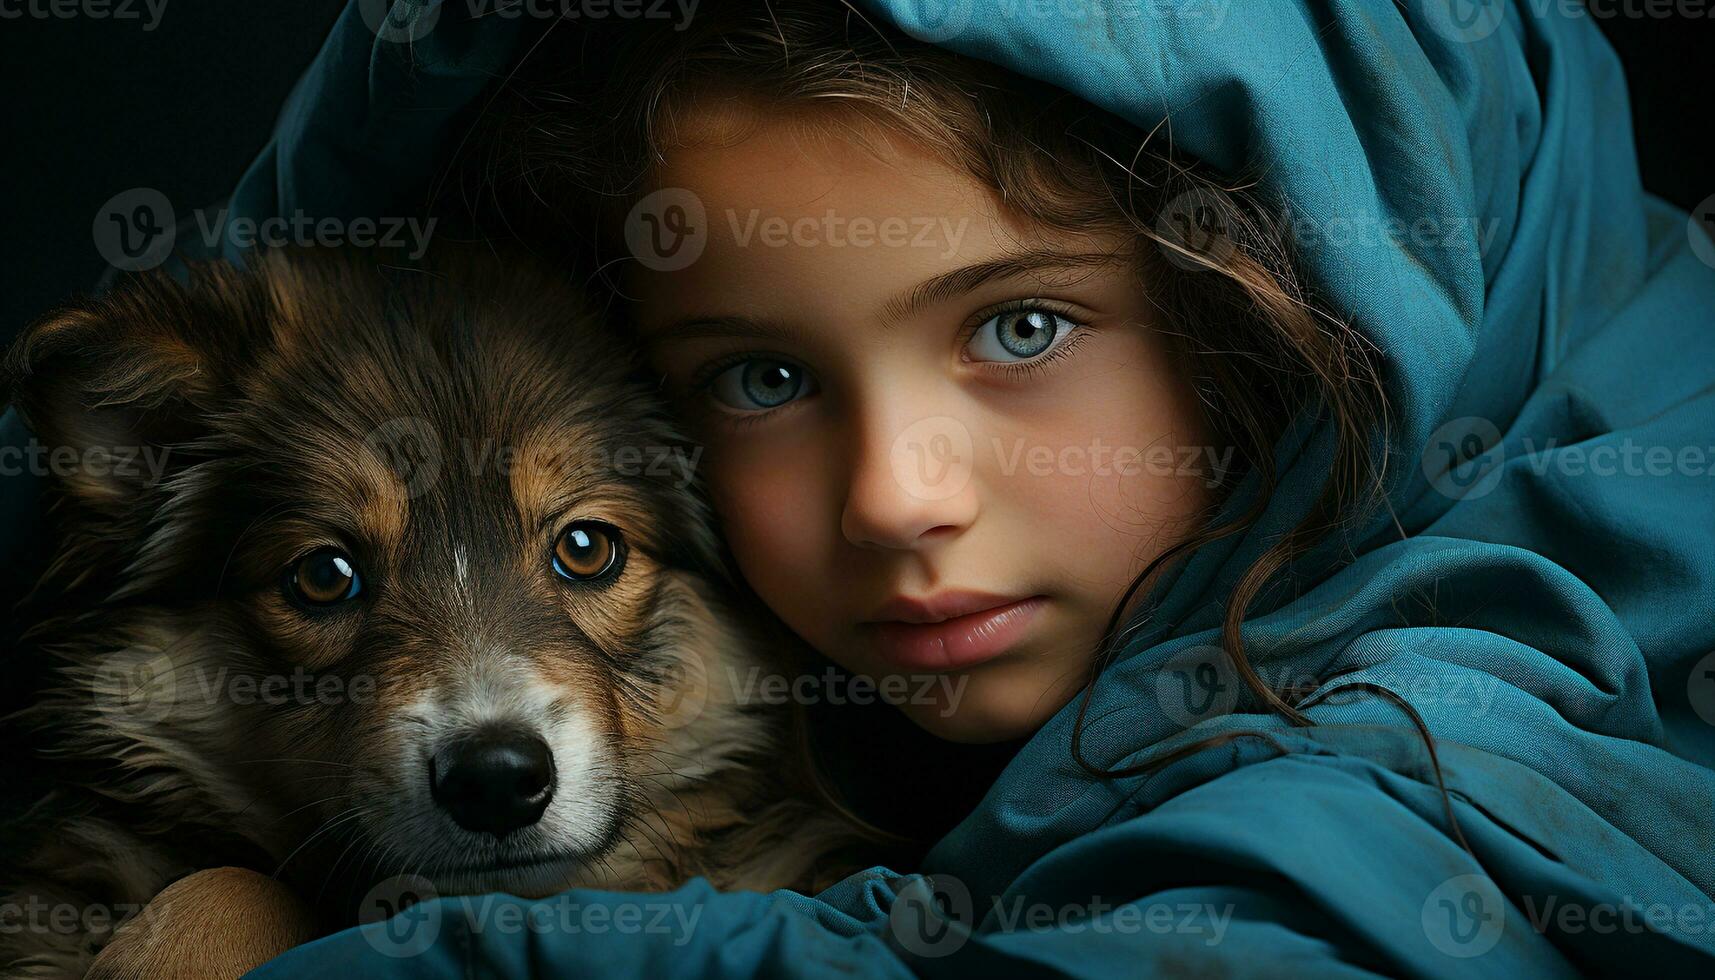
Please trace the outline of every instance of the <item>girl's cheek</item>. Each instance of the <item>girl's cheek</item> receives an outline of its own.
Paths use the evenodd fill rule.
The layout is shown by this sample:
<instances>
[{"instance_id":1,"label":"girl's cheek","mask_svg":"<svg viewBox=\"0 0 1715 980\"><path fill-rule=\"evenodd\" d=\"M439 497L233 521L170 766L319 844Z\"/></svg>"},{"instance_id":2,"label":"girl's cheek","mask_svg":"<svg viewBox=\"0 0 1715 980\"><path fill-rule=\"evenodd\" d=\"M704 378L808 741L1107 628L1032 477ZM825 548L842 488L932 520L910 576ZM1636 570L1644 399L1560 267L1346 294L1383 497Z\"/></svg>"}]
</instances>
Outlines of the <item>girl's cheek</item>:
<instances>
[{"instance_id":1,"label":"girl's cheek","mask_svg":"<svg viewBox=\"0 0 1715 980\"><path fill-rule=\"evenodd\" d=\"M730 547L749 582L786 622L795 626L803 611L781 605L797 606L791 587L825 579L819 552L827 536L827 515L820 513L820 501L827 499L822 483L808 457L793 459L791 454L738 452L720 452L721 447L709 447L709 490Z\"/></svg>"}]
</instances>

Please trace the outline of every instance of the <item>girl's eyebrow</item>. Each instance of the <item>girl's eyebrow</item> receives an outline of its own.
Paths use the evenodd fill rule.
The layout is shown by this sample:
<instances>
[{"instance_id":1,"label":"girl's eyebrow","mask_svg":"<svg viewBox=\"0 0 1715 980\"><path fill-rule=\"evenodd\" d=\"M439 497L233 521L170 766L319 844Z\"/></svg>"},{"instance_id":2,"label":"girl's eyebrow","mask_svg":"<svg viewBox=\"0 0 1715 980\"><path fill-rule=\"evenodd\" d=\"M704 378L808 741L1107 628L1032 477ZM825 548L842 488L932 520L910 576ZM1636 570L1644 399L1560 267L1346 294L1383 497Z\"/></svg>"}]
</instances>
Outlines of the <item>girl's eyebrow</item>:
<instances>
[{"instance_id":1,"label":"girl's eyebrow","mask_svg":"<svg viewBox=\"0 0 1715 980\"><path fill-rule=\"evenodd\" d=\"M739 315L720 315L715 316L696 316L670 323L659 329L650 331L642 338L646 341L670 338L675 340L716 338L748 338L772 340L788 345L805 339L805 332L790 322Z\"/></svg>"},{"instance_id":2,"label":"girl's eyebrow","mask_svg":"<svg viewBox=\"0 0 1715 980\"><path fill-rule=\"evenodd\" d=\"M990 283L1052 270L1085 270L1114 265L1129 260L1125 253L1112 251L1072 253L1041 249L1016 252L948 271L923 282L883 304L882 313L885 323L896 324L931 306L968 294Z\"/></svg>"},{"instance_id":3,"label":"girl's eyebrow","mask_svg":"<svg viewBox=\"0 0 1715 980\"><path fill-rule=\"evenodd\" d=\"M990 283L1054 270L1069 271L1105 267L1128 261L1128 256L1121 251L1071 253L1048 250L1026 250L967 265L934 276L882 304L882 324L892 327L933 305L963 296ZM793 322L738 315L699 315L672 322L648 333L645 340L728 338L764 339L789 344L803 341L807 333Z\"/></svg>"}]
</instances>

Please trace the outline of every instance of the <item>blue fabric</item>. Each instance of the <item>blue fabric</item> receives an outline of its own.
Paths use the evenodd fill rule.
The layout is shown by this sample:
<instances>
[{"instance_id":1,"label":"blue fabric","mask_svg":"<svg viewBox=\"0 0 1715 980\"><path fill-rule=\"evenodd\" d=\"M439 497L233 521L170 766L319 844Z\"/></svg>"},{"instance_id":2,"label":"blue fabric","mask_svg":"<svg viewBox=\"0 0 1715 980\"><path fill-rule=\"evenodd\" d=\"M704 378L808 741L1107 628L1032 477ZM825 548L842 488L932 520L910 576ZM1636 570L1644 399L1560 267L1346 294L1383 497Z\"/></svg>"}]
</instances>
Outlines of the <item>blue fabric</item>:
<instances>
[{"instance_id":1,"label":"blue fabric","mask_svg":"<svg viewBox=\"0 0 1715 980\"><path fill-rule=\"evenodd\" d=\"M1100 679L1084 734L1085 755L1104 766L1135 763L1222 730L1273 732L1195 754L1149 777L1096 780L1070 761L1073 709L1060 712L1022 750L974 813L932 850L923 868L973 912L949 923L922 909L922 879L877 869L818 896L713 893L699 880L666 897L578 891L545 901L442 899L408 912L434 928L400 941L386 923L340 933L283 956L251 976L579 976L608 971L670 975L1139 974L1547 976L1654 969L1708 975L1715 955L1715 660L1715 386L1715 273L1692 255L1685 215L1640 189L1620 66L1591 21L1523 0L1449 4L1447 0L1158 0L1123 4L868 0L874 16L924 38L1041 78L1150 129L1169 116L1176 149L1230 172L1260 174L1260 192L1290 204L1314 292L1385 352L1395 436L1386 468L1387 505L1345 541L1331 541L1294 567L1298 596L1266 599L1249 634L1265 678L1339 677L1389 687L1413 705L1432 732L1466 851L1452 834L1424 744L1396 703L1370 693L1339 693L1308 711L1317 726L1296 729L1266 715L1214 715L1183 731L1184 714L1232 685L1204 658L1235 575L1307 510L1328 466L1329 431L1307 424L1279 445L1280 486L1252 531L1205 548L1158 590L1160 612ZM478 18L428 0L414 12L440 21L410 45L377 40L352 5L282 115L275 140L233 194L236 214L390 214L422 198L431 159L464 107L528 45L530 19ZM497 909L514 905L552 915L664 903L699 916L690 930L505 928Z\"/></svg>"}]
</instances>

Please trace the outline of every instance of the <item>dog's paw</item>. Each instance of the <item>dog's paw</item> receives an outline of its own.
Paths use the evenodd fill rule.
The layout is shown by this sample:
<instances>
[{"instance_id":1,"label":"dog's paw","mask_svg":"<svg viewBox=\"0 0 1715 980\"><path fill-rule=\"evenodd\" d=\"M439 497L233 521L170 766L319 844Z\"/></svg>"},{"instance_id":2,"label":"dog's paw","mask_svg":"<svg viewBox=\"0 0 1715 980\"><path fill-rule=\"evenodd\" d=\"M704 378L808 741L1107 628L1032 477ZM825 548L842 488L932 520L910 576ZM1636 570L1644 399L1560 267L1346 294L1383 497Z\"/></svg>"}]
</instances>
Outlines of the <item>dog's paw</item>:
<instances>
[{"instance_id":1,"label":"dog's paw","mask_svg":"<svg viewBox=\"0 0 1715 980\"><path fill-rule=\"evenodd\" d=\"M87 976L91 980L130 980L147 977L235 978L285 951L320 935L310 909L280 882L248 869L224 867L196 872L177 881L159 893L138 916L124 924L98 956Z\"/></svg>"}]
</instances>

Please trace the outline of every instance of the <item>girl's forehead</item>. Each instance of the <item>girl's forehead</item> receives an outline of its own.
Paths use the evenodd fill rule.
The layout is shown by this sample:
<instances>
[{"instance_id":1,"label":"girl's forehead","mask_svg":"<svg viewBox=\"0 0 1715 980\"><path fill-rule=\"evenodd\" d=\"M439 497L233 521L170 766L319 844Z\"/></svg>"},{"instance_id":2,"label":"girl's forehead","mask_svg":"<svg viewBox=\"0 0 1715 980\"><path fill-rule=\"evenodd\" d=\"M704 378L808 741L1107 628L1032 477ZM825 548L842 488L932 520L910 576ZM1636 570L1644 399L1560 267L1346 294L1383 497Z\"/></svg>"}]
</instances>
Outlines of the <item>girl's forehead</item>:
<instances>
[{"instance_id":1,"label":"girl's forehead","mask_svg":"<svg viewBox=\"0 0 1715 980\"><path fill-rule=\"evenodd\" d=\"M684 137L663 148L653 181L656 186L701 186L709 193L736 197L774 194L790 197L827 193L838 183L886 197L908 196L932 187L945 196L968 198L958 204L993 204L993 193L966 171L910 136L852 112L786 112L775 118L748 111L742 119L731 117L706 124L708 129L680 130Z\"/></svg>"},{"instance_id":2,"label":"girl's forehead","mask_svg":"<svg viewBox=\"0 0 1715 980\"><path fill-rule=\"evenodd\" d=\"M1068 268L1088 268L1090 255L1110 255L1129 248L1125 236L1040 227L1005 206L996 190L901 133L877 140L873 123L856 129L795 118L756 118L740 128L722 126L723 138L685 139L660 162L652 187L627 219L626 241L636 261L627 264L627 293L638 300L635 319L646 339L664 342L686 323L709 320L818 326L824 328L907 319L922 296L958 277L999 279L995 266L1015 267L1017 284L1027 293ZM665 247L672 256L651 254Z\"/></svg>"}]
</instances>

